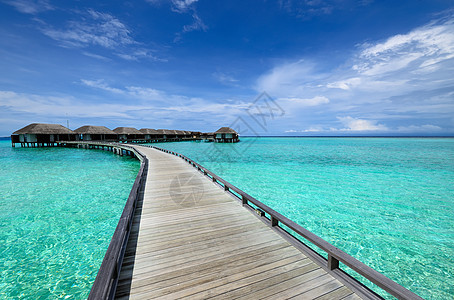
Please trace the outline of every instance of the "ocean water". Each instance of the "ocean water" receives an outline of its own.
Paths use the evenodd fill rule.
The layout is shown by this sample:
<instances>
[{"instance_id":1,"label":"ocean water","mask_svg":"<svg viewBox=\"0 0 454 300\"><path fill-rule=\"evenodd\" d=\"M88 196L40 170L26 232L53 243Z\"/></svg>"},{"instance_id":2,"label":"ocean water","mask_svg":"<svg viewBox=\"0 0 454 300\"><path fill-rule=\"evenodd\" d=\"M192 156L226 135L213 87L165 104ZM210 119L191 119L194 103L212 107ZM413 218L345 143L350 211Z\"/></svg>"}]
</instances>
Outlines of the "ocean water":
<instances>
[{"instance_id":1,"label":"ocean water","mask_svg":"<svg viewBox=\"0 0 454 300\"><path fill-rule=\"evenodd\" d=\"M126 157L119 157L107 151L58 148L12 148L10 141L0 141L0 179L2 191L0 197L0 299L85 299L89 293L138 171L140 164L137 160Z\"/></svg>"},{"instance_id":2,"label":"ocean water","mask_svg":"<svg viewBox=\"0 0 454 300\"><path fill-rule=\"evenodd\" d=\"M258 138L243 138L238 144L225 144L197 142L164 143L155 145L184 154L274 209L361 261L426 299L454 299L454 138Z\"/></svg>"}]
</instances>

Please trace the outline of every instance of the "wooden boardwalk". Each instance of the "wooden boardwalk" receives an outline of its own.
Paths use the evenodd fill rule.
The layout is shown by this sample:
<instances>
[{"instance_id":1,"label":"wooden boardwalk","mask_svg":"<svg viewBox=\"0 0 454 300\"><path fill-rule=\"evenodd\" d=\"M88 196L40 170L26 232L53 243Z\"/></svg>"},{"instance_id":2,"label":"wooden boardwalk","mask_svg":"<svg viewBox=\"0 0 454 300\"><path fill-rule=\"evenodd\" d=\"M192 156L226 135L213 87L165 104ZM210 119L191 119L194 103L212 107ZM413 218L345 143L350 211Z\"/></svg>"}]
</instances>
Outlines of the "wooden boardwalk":
<instances>
[{"instance_id":1,"label":"wooden boardwalk","mask_svg":"<svg viewBox=\"0 0 454 300\"><path fill-rule=\"evenodd\" d=\"M123 263L116 293L116 299L178 299L182 298L199 299L215 298L230 299L285 299L293 297L297 299L360 299L357 295L306 256L253 214L242 207L240 202L225 192L180 158L146 147L134 146L149 158L149 167L144 195L137 207L132 230Z\"/></svg>"}]
</instances>

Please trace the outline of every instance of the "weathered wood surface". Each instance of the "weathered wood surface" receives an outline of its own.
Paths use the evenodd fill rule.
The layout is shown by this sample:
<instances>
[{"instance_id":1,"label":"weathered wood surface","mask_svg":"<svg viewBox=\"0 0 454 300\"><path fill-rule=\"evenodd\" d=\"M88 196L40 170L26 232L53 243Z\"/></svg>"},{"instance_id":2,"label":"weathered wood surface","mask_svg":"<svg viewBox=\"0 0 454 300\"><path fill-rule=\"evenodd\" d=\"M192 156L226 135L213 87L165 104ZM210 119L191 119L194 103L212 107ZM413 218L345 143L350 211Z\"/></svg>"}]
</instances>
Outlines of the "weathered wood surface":
<instances>
[{"instance_id":1,"label":"weathered wood surface","mask_svg":"<svg viewBox=\"0 0 454 300\"><path fill-rule=\"evenodd\" d=\"M246 209L238 202L180 158L149 148L134 145L149 158L149 167L143 202L138 205L134 223L122 267L116 295L117 299L178 299L182 298L199 299L215 298L230 299L283 299L295 297L295 299L360 299L352 291L308 258Z\"/></svg>"}]
</instances>

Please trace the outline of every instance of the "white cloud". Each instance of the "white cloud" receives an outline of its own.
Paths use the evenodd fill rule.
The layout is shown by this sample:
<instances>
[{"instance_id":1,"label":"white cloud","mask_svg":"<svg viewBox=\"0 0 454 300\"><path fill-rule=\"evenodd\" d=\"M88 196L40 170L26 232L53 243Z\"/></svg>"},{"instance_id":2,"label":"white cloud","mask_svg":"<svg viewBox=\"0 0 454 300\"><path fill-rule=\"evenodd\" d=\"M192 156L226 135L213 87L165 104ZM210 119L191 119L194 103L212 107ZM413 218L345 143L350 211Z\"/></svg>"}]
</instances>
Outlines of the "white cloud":
<instances>
[{"instance_id":1,"label":"white cloud","mask_svg":"<svg viewBox=\"0 0 454 300\"><path fill-rule=\"evenodd\" d=\"M50 4L48 0L3 0L2 2L12 6L21 13L32 14L34 15L45 11L52 10L54 9L52 5Z\"/></svg>"},{"instance_id":2,"label":"white cloud","mask_svg":"<svg viewBox=\"0 0 454 300\"><path fill-rule=\"evenodd\" d=\"M385 125L379 124L377 124L377 122L378 121L355 118L349 116L345 117L338 117L338 120L347 128L339 129L341 131L387 131L388 129Z\"/></svg>"}]
</instances>

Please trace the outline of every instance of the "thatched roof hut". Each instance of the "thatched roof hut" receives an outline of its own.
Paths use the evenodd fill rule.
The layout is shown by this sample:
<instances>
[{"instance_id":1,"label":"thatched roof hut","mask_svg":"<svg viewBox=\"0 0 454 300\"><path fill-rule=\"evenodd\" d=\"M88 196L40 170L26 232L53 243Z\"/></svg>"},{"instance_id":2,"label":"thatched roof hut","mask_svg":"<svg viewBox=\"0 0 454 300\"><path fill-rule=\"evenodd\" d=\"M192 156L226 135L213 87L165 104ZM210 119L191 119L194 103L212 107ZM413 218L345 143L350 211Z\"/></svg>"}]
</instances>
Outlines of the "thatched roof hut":
<instances>
[{"instance_id":1,"label":"thatched roof hut","mask_svg":"<svg viewBox=\"0 0 454 300\"><path fill-rule=\"evenodd\" d=\"M143 128L139 130L144 134L147 134L154 135L158 133L158 131L154 129L147 128Z\"/></svg>"},{"instance_id":2,"label":"thatched roof hut","mask_svg":"<svg viewBox=\"0 0 454 300\"><path fill-rule=\"evenodd\" d=\"M79 136L80 139L85 141L102 140L113 140L117 139L117 133L111 130L104 126L101 126L85 125L73 131L80 135Z\"/></svg>"},{"instance_id":3,"label":"thatched roof hut","mask_svg":"<svg viewBox=\"0 0 454 300\"><path fill-rule=\"evenodd\" d=\"M162 129L157 129L158 133L164 135L165 138L174 138L175 136L175 132L174 130Z\"/></svg>"},{"instance_id":4,"label":"thatched roof hut","mask_svg":"<svg viewBox=\"0 0 454 300\"><path fill-rule=\"evenodd\" d=\"M59 124L50 124L36 123L32 123L14 132L13 134L17 135L24 134L46 134L44 135L51 134L73 134L75 133L71 130Z\"/></svg>"},{"instance_id":5,"label":"thatched roof hut","mask_svg":"<svg viewBox=\"0 0 454 300\"><path fill-rule=\"evenodd\" d=\"M178 138L183 138L185 136L185 132L181 130L174 130L175 133Z\"/></svg>"},{"instance_id":6,"label":"thatched roof hut","mask_svg":"<svg viewBox=\"0 0 454 300\"><path fill-rule=\"evenodd\" d=\"M144 134L140 131L134 128L130 127L118 127L113 130L113 131L118 134L119 140L122 141L132 141L143 140L144 138Z\"/></svg>"},{"instance_id":7,"label":"thatched roof hut","mask_svg":"<svg viewBox=\"0 0 454 300\"><path fill-rule=\"evenodd\" d=\"M215 132L214 131L215 137L215 141L218 142L225 142L232 143L237 142L239 141L238 137L238 133L236 131L229 127L222 127Z\"/></svg>"},{"instance_id":8,"label":"thatched roof hut","mask_svg":"<svg viewBox=\"0 0 454 300\"><path fill-rule=\"evenodd\" d=\"M111 130L104 126L101 126L85 125L73 131L80 134L118 134L112 130Z\"/></svg>"},{"instance_id":9,"label":"thatched roof hut","mask_svg":"<svg viewBox=\"0 0 454 300\"><path fill-rule=\"evenodd\" d=\"M231 128L229 127L222 127L216 131L214 132L217 134L237 134L237 132Z\"/></svg>"},{"instance_id":10,"label":"thatched roof hut","mask_svg":"<svg viewBox=\"0 0 454 300\"><path fill-rule=\"evenodd\" d=\"M72 141L76 140L76 133L69 129L59 124L52 124L32 123L14 132L11 136L12 143L21 143L23 146L28 145L35 146L52 145L58 141Z\"/></svg>"},{"instance_id":11,"label":"thatched roof hut","mask_svg":"<svg viewBox=\"0 0 454 300\"><path fill-rule=\"evenodd\" d=\"M144 134L145 141L152 141L157 139L161 136L160 135L157 130L148 128L143 128L139 130Z\"/></svg>"},{"instance_id":12,"label":"thatched roof hut","mask_svg":"<svg viewBox=\"0 0 454 300\"><path fill-rule=\"evenodd\" d=\"M112 130L118 134L125 134L129 135L136 134L142 135L143 133L135 128L129 127L118 127Z\"/></svg>"}]
</instances>

